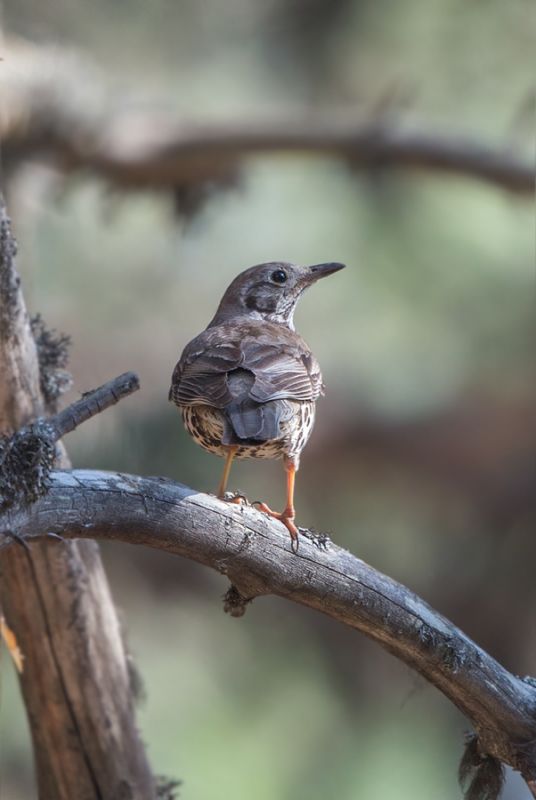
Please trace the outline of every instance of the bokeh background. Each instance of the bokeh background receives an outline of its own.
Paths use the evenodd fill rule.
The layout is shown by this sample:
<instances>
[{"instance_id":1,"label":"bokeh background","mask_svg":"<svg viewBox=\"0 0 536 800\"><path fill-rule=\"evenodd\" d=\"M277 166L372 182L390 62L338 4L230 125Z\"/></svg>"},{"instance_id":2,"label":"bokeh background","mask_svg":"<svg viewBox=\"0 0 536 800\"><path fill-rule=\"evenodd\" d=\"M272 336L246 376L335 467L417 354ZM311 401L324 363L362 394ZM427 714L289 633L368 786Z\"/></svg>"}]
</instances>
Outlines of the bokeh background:
<instances>
[{"instance_id":1,"label":"bokeh background","mask_svg":"<svg viewBox=\"0 0 536 800\"><path fill-rule=\"evenodd\" d=\"M67 443L74 465L164 475L209 492L217 485L222 462L198 449L183 431L178 414L166 401L170 374L184 344L208 322L224 289L240 269L276 258L299 262L344 261L349 268L310 292L301 302L296 323L319 357L328 389L297 482L298 521L329 532L334 540L422 595L516 674L535 673L534 400L533 368L534 202L479 181L421 171L353 170L336 158L295 154L249 158L233 186L204 192L204 203L173 190L127 191L85 170L67 174L36 151L11 148L4 171L28 305L50 325L71 335L74 396L130 368L140 373L143 391L70 434ZM2 128L31 126L33 113L56 115L68 129L108 127L118 120L158 130L161 120L213 124L320 118L373 118L447 136L464 135L530 158L534 149L533 8L529 0L375 0L282 0L73 2L65 0L3 0ZM375 644L321 616L274 598L258 599L240 621L222 613L225 580L188 562L123 545L102 547L113 590L145 688L138 719L156 772L183 780L180 796L189 800L319 800L450 799L460 796L455 776L468 724L445 698ZM11 666L3 657L0 717L0 797L4 800L35 799L28 731ZM280 463L237 464L231 484L278 507L283 502L284 478ZM504 800L520 800L528 795L519 778L509 775Z\"/></svg>"}]
</instances>

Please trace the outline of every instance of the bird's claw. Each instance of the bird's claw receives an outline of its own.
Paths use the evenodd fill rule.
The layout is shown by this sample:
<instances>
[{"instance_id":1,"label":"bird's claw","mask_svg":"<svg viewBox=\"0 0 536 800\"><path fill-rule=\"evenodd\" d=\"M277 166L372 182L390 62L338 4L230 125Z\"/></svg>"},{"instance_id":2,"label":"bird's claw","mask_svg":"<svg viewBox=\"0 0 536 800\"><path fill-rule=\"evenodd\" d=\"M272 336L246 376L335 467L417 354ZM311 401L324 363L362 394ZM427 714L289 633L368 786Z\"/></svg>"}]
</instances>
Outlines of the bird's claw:
<instances>
[{"instance_id":1,"label":"bird's claw","mask_svg":"<svg viewBox=\"0 0 536 800\"><path fill-rule=\"evenodd\" d=\"M296 554L299 548L299 544L298 529L294 522L295 515L293 510L286 510L282 512L275 512L263 502L258 500L251 504L256 507L262 512L282 522L289 532L291 539L291 546L292 552Z\"/></svg>"},{"instance_id":2,"label":"bird's claw","mask_svg":"<svg viewBox=\"0 0 536 800\"><path fill-rule=\"evenodd\" d=\"M235 504L248 506L252 505L249 501L247 497L241 493L237 491L226 491L221 499L227 502L233 503Z\"/></svg>"},{"instance_id":3,"label":"bird's claw","mask_svg":"<svg viewBox=\"0 0 536 800\"><path fill-rule=\"evenodd\" d=\"M251 503L252 506L257 507L261 511L268 514L273 515L274 513L264 502L259 500L256 500Z\"/></svg>"}]
</instances>

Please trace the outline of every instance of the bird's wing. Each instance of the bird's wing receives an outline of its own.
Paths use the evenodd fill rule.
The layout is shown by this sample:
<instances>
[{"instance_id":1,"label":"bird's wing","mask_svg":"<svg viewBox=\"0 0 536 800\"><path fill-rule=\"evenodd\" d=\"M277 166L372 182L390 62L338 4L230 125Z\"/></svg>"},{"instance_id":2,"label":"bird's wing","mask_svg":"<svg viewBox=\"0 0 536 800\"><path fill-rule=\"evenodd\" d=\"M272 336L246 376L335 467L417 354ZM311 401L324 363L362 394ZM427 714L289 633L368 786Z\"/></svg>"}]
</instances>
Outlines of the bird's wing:
<instances>
[{"instance_id":1,"label":"bird's wing","mask_svg":"<svg viewBox=\"0 0 536 800\"><path fill-rule=\"evenodd\" d=\"M303 341L297 337L290 342L281 337L279 341L259 342L254 341L246 343L247 358L245 366L253 372L256 379L250 391L250 397L259 402L266 402L279 399L290 399L300 401L315 401L322 392L323 387L321 374L317 361Z\"/></svg>"},{"instance_id":2,"label":"bird's wing","mask_svg":"<svg viewBox=\"0 0 536 800\"><path fill-rule=\"evenodd\" d=\"M265 323L258 325L227 324L207 329L187 346L173 374L170 399L179 405L194 404L206 404L223 409L237 398L229 386L228 375L235 369L247 370L255 377L247 393L251 400L261 403L282 399L291 399L299 401L315 401L322 392L323 386L319 365L303 339L289 329Z\"/></svg>"},{"instance_id":3,"label":"bird's wing","mask_svg":"<svg viewBox=\"0 0 536 800\"><path fill-rule=\"evenodd\" d=\"M210 331L205 331L186 347L173 372L169 398L178 405L201 404L223 409L233 399L227 384L227 373L239 367L242 356L238 344L227 341L216 341L214 336L207 335Z\"/></svg>"}]
</instances>

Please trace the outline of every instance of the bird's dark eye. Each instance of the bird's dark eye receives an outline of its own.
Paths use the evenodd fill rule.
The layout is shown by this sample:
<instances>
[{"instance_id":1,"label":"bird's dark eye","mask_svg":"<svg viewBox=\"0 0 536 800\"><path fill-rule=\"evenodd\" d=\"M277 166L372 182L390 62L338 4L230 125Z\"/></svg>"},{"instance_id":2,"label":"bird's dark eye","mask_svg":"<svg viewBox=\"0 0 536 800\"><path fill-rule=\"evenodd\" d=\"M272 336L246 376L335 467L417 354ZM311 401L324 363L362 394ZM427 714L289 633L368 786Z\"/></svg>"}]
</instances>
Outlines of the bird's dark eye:
<instances>
[{"instance_id":1,"label":"bird's dark eye","mask_svg":"<svg viewBox=\"0 0 536 800\"><path fill-rule=\"evenodd\" d=\"M271 279L274 283L279 284L284 284L287 280L287 273L281 269L276 269L271 275Z\"/></svg>"}]
</instances>

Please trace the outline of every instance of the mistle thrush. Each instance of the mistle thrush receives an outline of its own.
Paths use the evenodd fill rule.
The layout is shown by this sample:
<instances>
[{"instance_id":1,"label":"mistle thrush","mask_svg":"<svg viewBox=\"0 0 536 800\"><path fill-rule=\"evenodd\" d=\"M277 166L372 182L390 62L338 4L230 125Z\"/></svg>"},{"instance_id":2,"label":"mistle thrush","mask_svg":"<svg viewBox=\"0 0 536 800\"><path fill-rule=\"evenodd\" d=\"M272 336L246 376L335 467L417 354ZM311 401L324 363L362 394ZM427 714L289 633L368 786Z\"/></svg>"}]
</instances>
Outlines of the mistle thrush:
<instances>
[{"instance_id":1,"label":"mistle thrush","mask_svg":"<svg viewBox=\"0 0 536 800\"><path fill-rule=\"evenodd\" d=\"M293 550L298 546L298 530L295 524L294 493L295 474L299 467L300 455L309 438L314 424L316 399L323 393L323 382L318 362L306 343L294 328L293 317L296 305L303 291L319 279L342 269L344 264L336 263L302 266L281 262L271 262L252 267L239 274L225 292L214 317L205 330L186 346L173 372L169 398L180 408L186 429L203 449L226 458L217 496L224 499L231 465L234 458L283 458L287 477L287 503L282 513L274 512L263 503L258 504L261 510L283 522L289 531Z\"/></svg>"}]
</instances>

